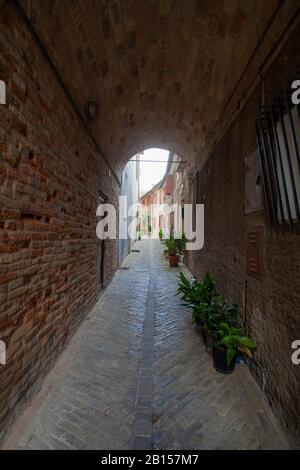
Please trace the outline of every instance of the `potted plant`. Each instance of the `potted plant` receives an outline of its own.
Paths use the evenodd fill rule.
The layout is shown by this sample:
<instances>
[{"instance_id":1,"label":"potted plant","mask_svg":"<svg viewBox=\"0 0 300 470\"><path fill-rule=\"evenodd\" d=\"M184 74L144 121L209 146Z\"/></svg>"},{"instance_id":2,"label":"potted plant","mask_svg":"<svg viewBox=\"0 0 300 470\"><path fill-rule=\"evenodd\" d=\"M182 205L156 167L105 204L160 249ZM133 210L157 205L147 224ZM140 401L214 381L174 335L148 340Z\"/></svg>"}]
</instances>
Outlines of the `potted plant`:
<instances>
[{"instance_id":1,"label":"potted plant","mask_svg":"<svg viewBox=\"0 0 300 470\"><path fill-rule=\"evenodd\" d=\"M175 238L177 246L179 255L179 262L182 263L183 263L183 259L186 245L186 238L184 234L179 238Z\"/></svg>"},{"instance_id":2,"label":"potted plant","mask_svg":"<svg viewBox=\"0 0 300 470\"><path fill-rule=\"evenodd\" d=\"M216 288L216 279L208 273L204 277L201 283L194 278L190 283L181 272L180 279L179 290L182 294L183 305L192 308L192 319L198 329L202 334L206 344L206 335L204 327L206 323L207 307L211 301L219 299Z\"/></svg>"},{"instance_id":3,"label":"potted plant","mask_svg":"<svg viewBox=\"0 0 300 470\"><path fill-rule=\"evenodd\" d=\"M195 303L191 305L193 311L198 313L199 318L201 319L202 329L202 333L207 350L211 350L209 345L211 341L214 341L214 338L211 339L211 335L213 334L213 329L208 327L208 314L210 310L211 303L219 299L216 289L216 281L208 272L204 277L202 282L198 283L198 290L197 295L198 297Z\"/></svg>"},{"instance_id":4,"label":"potted plant","mask_svg":"<svg viewBox=\"0 0 300 470\"><path fill-rule=\"evenodd\" d=\"M182 294L181 299L186 301L190 300L190 297L195 285L197 281L195 278L190 279L192 280L187 279L187 278L183 272L180 272L178 278L179 276L179 283L178 287L177 294Z\"/></svg>"},{"instance_id":5,"label":"potted plant","mask_svg":"<svg viewBox=\"0 0 300 470\"><path fill-rule=\"evenodd\" d=\"M165 240L165 244L168 251L169 266L176 267L178 266L179 255L178 257L178 250L176 242L172 234L171 234L169 238Z\"/></svg>"},{"instance_id":6,"label":"potted plant","mask_svg":"<svg viewBox=\"0 0 300 470\"><path fill-rule=\"evenodd\" d=\"M236 304L227 304L221 296L214 296L210 303L205 306L205 322L204 327L206 331L207 340L206 342L207 348L207 352L213 354L213 346L217 339L217 332L219 329L221 323L226 323L232 327L237 326L237 308L238 308Z\"/></svg>"},{"instance_id":7,"label":"potted plant","mask_svg":"<svg viewBox=\"0 0 300 470\"><path fill-rule=\"evenodd\" d=\"M221 322L224 320L223 313L222 303L217 300L212 300L208 303L204 302L201 307L203 310L204 324L204 328L206 335L206 351L212 354L213 350L213 346L217 338L217 330Z\"/></svg>"},{"instance_id":8,"label":"potted plant","mask_svg":"<svg viewBox=\"0 0 300 470\"><path fill-rule=\"evenodd\" d=\"M163 230L161 227L159 230L159 238L162 243L163 239L163 235L164 237Z\"/></svg>"},{"instance_id":9,"label":"potted plant","mask_svg":"<svg viewBox=\"0 0 300 470\"><path fill-rule=\"evenodd\" d=\"M256 343L248 337L243 335L241 328L232 326L225 322L221 322L217 334L218 338L213 347L213 356L214 366L217 371L226 374L233 372L235 365L235 358L239 351L240 352L250 358L252 358L252 350L256 348Z\"/></svg>"},{"instance_id":10,"label":"potted plant","mask_svg":"<svg viewBox=\"0 0 300 470\"><path fill-rule=\"evenodd\" d=\"M198 299L198 286L199 284L195 278L188 280L184 273L180 271L179 276L179 284L177 294L181 294L181 298L183 302L182 305L190 307L196 303ZM202 321L198 313L198 308L194 308L192 315L192 320L196 325L197 332L200 328Z\"/></svg>"}]
</instances>

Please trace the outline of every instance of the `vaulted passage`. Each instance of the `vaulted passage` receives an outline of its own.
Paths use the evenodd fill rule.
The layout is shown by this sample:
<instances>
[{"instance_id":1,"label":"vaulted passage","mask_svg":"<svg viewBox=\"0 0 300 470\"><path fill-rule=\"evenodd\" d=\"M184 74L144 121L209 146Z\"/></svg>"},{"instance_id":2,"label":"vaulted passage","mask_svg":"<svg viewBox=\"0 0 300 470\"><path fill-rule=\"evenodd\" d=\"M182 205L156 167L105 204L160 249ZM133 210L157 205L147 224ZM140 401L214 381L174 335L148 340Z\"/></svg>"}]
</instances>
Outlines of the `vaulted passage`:
<instances>
[{"instance_id":1,"label":"vaulted passage","mask_svg":"<svg viewBox=\"0 0 300 470\"><path fill-rule=\"evenodd\" d=\"M8 432L14 447L124 448L274 448L299 447L300 385L300 327L299 304L300 278L300 144L299 77L300 9L299 0L8 0L0 0L0 442L4 442ZM110 203L120 215L119 196L132 192L148 206L156 199L179 204L182 217L186 215L183 204L204 204L204 244L201 249L184 251L184 269L200 281L208 271L217 279L217 289L229 305L237 305L239 323L256 344L253 360L239 366L229 378L215 372L186 310L175 296L178 268L168 268L159 242L136 241L142 252L128 255L134 244L112 239L99 240L96 234L98 205ZM142 196L138 187L138 162L141 151L154 147L171 152L163 181ZM30 427L18 420L30 402L33 406ZM152 226L149 218L148 231L159 234L160 225ZM126 177L134 173L136 188ZM24 429L24 438L18 438L18 429Z\"/></svg>"}]
</instances>

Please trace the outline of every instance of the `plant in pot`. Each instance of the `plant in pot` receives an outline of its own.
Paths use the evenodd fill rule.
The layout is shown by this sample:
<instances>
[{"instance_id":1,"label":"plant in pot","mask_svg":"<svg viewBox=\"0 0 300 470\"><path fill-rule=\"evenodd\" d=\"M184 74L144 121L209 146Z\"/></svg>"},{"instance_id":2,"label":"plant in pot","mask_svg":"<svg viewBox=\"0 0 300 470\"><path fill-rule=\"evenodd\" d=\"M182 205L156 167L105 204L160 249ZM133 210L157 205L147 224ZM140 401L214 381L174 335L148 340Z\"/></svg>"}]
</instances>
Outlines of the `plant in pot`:
<instances>
[{"instance_id":1,"label":"plant in pot","mask_svg":"<svg viewBox=\"0 0 300 470\"><path fill-rule=\"evenodd\" d=\"M202 307L204 314L204 328L206 335L206 349L209 353L213 354L213 346L217 338L217 331L221 322L224 321L224 312L223 305L218 296L215 296L209 303L205 302Z\"/></svg>"},{"instance_id":2,"label":"plant in pot","mask_svg":"<svg viewBox=\"0 0 300 470\"><path fill-rule=\"evenodd\" d=\"M178 249L179 257L179 262L182 263L183 263L183 259L186 245L186 238L184 234L179 238L175 238L176 244Z\"/></svg>"},{"instance_id":3,"label":"plant in pot","mask_svg":"<svg viewBox=\"0 0 300 470\"><path fill-rule=\"evenodd\" d=\"M197 324L196 325L197 330L202 336L205 344L205 346L207 341L205 327L204 329L205 321L205 305L202 301L198 304L193 304L192 308L193 310L192 317L192 321Z\"/></svg>"},{"instance_id":4,"label":"plant in pot","mask_svg":"<svg viewBox=\"0 0 300 470\"><path fill-rule=\"evenodd\" d=\"M197 332L201 332L203 327L203 323L198 306L200 299L200 286L198 282L195 278L188 279L183 272L179 272L179 283L178 287L177 294L181 294L182 305L192 308L193 313L192 314L192 320L194 324L195 322Z\"/></svg>"},{"instance_id":5,"label":"plant in pot","mask_svg":"<svg viewBox=\"0 0 300 470\"><path fill-rule=\"evenodd\" d=\"M171 234L169 238L165 240L165 244L168 251L169 266L176 267L178 266L179 255L178 257L178 250L176 242L172 234Z\"/></svg>"},{"instance_id":6,"label":"plant in pot","mask_svg":"<svg viewBox=\"0 0 300 470\"><path fill-rule=\"evenodd\" d=\"M206 334L204 328L206 323L207 307L211 301L215 300L216 301L220 298L217 293L216 286L216 281L214 277L207 273L201 282L194 280L192 286L182 295L183 305L187 306L191 308L193 312L192 316L192 320L197 324L198 329L202 334L206 343Z\"/></svg>"},{"instance_id":7,"label":"plant in pot","mask_svg":"<svg viewBox=\"0 0 300 470\"><path fill-rule=\"evenodd\" d=\"M235 365L235 357L240 352L250 358L252 358L252 350L256 348L256 345L252 339L243 335L242 329L234 326L232 326L225 322L221 322L217 334L218 338L213 347L213 356L214 366L217 371L226 374L233 372Z\"/></svg>"},{"instance_id":8,"label":"plant in pot","mask_svg":"<svg viewBox=\"0 0 300 470\"><path fill-rule=\"evenodd\" d=\"M189 280L182 271L181 273L180 271L178 278L179 278L179 282L178 286L177 293L176 295L181 294L181 299L184 301L190 301L192 293L195 288L195 284L197 283L197 279L193 278Z\"/></svg>"},{"instance_id":9,"label":"plant in pot","mask_svg":"<svg viewBox=\"0 0 300 470\"><path fill-rule=\"evenodd\" d=\"M164 233L163 234L163 230L161 227L159 230L159 238L161 242L163 241Z\"/></svg>"},{"instance_id":10,"label":"plant in pot","mask_svg":"<svg viewBox=\"0 0 300 470\"><path fill-rule=\"evenodd\" d=\"M216 287L216 279L208 273L204 277L201 284L200 288L201 292L200 297L200 302L198 303L198 307L200 311L200 316L202 320L203 324L203 334L207 350L209 351L211 342L215 339L212 337L214 333L213 318L214 311L213 307L221 298L218 293Z\"/></svg>"},{"instance_id":11,"label":"plant in pot","mask_svg":"<svg viewBox=\"0 0 300 470\"><path fill-rule=\"evenodd\" d=\"M202 282L195 282L193 292L192 298L186 299L193 305L188 305L192 307L195 305L199 307L200 303L210 303L211 300L219 298L216 288L216 282L214 277L207 273L203 278Z\"/></svg>"},{"instance_id":12,"label":"plant in pot","mask_svg":"<svg viewBox=\"0 0 300 470\"><path fill-rule=\"evenodd\" d=\"M221 295L215 295L211 300L209 304L205 304L205 322L204 327L206 332L207 340L206 342L207 352L213 353L213 346L217 338L217 332L221 323L227 323L231 326L237 326L237 310L238 306L235 304L227 304L224 300Z\"/></svg>"}]
</instances>

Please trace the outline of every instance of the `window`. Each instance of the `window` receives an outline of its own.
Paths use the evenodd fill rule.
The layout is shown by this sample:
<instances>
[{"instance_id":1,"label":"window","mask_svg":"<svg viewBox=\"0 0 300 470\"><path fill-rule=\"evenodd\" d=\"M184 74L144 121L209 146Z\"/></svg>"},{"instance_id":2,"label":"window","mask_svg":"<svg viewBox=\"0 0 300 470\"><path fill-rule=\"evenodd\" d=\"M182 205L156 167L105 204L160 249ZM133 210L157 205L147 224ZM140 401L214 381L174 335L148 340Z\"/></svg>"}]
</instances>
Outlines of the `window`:
<instances>
[{"instance_id":1,"label":"window","mask_svg":"<svg viewBox=\"0 0 300 470\"><path fill-rule=\"evenodd\" d=\"M280 150L282 158L282 172L281 169L281 162L277 154L276 164L279 180L280 191L283 202L283 216L286 221L289 221L289 215L294 222L297 218L297 204L300 208L300 169L297 163L296 152L294 152L293 143L291 132L287 133L287 137L288 151L287 153L285 146L284 133L279 122L276 124ZM296 106L294 106L291 111L292 119L296 124L295 128L296 142L298 149L300 149L300 126L299 115ZM287 114L283 117L285 129L289 129L289 118ZM288 156L288 152L289 152L291 160L291 167L292 171L290 171ZM293 197L293 184L295 184L295 190L296 198ZM278 209L278 216L280 220L281 215L280 211ZM287 190L285 193L284 184L286 184ZM288 208L290 208L290 215L288 209Z\"/></svg>"},{"instance_id":2,"label":"window","mask_svg":"<svg viewBox=\"0 0 300 470\"><path fill-rule=\"evenodd\" d=\"M300 226L300 120L299 105L293 105L290 96L290 92L286 89L281 92L279 96L271 105L264 108L256 124L257 138L259 150L265 200L269 218L271 225L278 229L287 228L293 230L296 226L299 232Z\"/></svg>"}]
</instances>

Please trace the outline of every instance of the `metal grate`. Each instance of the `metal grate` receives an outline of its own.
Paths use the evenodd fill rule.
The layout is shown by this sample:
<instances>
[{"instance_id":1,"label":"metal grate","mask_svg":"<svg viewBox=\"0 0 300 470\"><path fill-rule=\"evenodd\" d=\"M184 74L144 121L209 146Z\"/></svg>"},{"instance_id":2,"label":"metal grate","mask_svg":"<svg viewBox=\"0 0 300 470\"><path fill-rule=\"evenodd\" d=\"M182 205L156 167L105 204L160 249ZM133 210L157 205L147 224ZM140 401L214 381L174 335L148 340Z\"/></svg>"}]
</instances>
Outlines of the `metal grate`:
<instances>
[{"instance_id":1,"label":"metal grate","mask_svg":"<svg viewBox=\"0 0 300 470\"><path fill-rule=\"evenodd\" d=\"M263 181L264 195L269 220L271 225L276 229L295 230L300 231L300 105L293 105L291 98L291 86L287 86L280 93L278 97L269 105L263 108L261 113L256 122L256 132L261 164L261 169Z\"/></svg>"}]
</instances>

